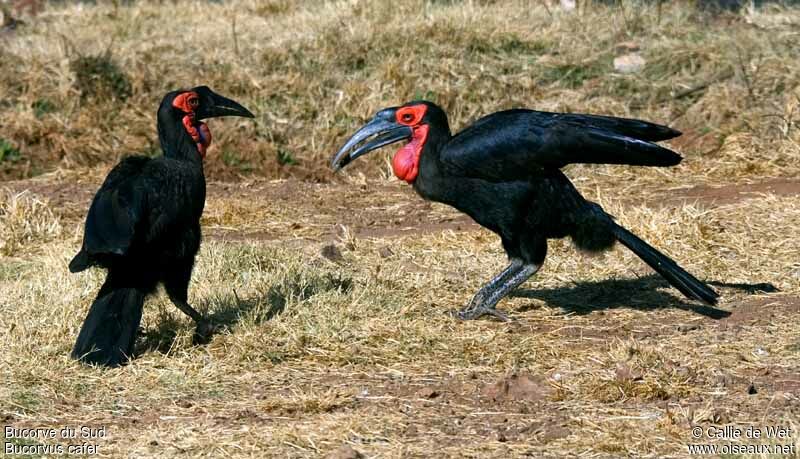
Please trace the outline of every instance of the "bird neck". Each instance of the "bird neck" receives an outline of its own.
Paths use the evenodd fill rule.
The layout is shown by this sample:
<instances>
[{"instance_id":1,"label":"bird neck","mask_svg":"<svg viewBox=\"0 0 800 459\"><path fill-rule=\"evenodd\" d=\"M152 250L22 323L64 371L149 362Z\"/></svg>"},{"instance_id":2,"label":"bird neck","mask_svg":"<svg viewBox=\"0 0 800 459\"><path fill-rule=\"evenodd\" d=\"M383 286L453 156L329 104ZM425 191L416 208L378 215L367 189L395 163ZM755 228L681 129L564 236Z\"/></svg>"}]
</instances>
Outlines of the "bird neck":
<instances>
[{"instance_id":1,"label":"bird neck","mask_svg":"<svg viewBox=\"0 0 800 459\"><path fill-rule=\"evenodd\" d=\"M448 132L448 135L434 135L429 138L420 156L418 168L419 173L412 185L414 188L423 198L439 202L443 202L440 195L445 188L441 185L444 175L440 160L440 155L450 137Z\"/></svg>"},{"instance_id":2,"label":"bird neck","mask_svg":"<svg viewBox=\"0 0 800 459\"><path fill-rule=\"evenodd\" d=\"M410 184L414 183L424 167L431 168L431 163L423 166L423 162L428 163L431 157L436 158L441 147L450 137L449 130L439 130L427 124L423 124L414 128L410 142L397 151L392 160L392 165L395 176L405 181Z\"/></svg>"},{"instance_id":3,"label":"bird neck","mask_svg":"<svg viewBox=\"0 0 800 459\"><path fill-rule=\"evenodd\" d=\"M182 122L175 122L171 120L167 122L159 120L158 125L159 138L162 150L165 157L186 161L198 165L202 167L203 161L203 156L199 150L198 145L183 125Z\"/></svg>"}]
</instances>

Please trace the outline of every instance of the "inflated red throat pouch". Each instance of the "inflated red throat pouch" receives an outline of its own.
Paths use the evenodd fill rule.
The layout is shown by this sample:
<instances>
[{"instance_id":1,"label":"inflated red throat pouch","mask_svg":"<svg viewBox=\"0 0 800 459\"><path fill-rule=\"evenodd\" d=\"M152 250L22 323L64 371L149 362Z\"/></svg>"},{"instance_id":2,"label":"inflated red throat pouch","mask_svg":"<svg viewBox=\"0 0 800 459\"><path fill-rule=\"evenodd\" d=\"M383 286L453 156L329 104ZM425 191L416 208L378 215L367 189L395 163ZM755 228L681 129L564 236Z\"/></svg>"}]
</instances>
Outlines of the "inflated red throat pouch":
<instances>
[{"instance_id":1,"label":"inflated red throat pouch","mask_svg":"<svg viewBox=\"0 0 800 459\"><path fill-rule=\"evenodd\" d=\"M397 151L392 160L392 165L393 171L396 177L409 183L413 183L418 175L420 157L428 136L429 127L426 123L413 128L412 140Z\"/></svg>"}]
</instances>

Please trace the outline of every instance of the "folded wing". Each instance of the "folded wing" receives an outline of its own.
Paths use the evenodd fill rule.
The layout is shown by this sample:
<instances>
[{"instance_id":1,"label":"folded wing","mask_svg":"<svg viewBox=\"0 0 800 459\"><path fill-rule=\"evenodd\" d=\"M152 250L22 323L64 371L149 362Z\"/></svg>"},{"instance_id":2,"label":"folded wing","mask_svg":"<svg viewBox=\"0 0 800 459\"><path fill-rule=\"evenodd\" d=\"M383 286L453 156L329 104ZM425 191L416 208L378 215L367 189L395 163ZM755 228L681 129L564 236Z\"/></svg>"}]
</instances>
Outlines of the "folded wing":
<instances>
[{"instance_id":1,"label":"folded wing","mask_svg":"<svg viewBox=\"0 0 800 459\"><path fill-rule=\"evenodd\" d=\"M139 184L141 176L141 170L150 158L138 157L130 157L125 159L110 172L102 186L95 196L86 219L83 250L91 255L98 254L107 254L122 255L126 254L136 235L136 230L145 211L146 201L145 190Z\"/></svg>"},{"instance_id":2,"label":"folded wing","mask_svg":"<svg viewBox=\"0 0 800 459\"><path fill-rule=\"evenodd\" d=\"M574 163L617 164L666 167L678 164L682 159L680 155L652 142L677 137L681 133L668 127L638 120L592 115L551 113L526 110L510 110L493 114L481 119L453 137L442 151L440 158L444 167L453 174L495 181L524 180L546 168L559 168Z\"/></svg>"}]
</instances>

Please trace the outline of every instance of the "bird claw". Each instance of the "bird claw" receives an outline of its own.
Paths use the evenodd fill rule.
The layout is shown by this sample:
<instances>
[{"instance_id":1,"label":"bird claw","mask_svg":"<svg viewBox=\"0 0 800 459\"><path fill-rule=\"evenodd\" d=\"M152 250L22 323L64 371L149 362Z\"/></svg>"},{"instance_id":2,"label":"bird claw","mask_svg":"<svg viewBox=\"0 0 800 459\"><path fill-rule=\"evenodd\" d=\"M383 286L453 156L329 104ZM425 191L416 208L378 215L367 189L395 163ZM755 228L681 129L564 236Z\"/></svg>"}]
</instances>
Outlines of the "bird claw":
<instances>
[{"instance_id":1,"label":"bird claw","mask_svg":"<svg viewBox=\"0 0 800 459\"><path fill-rule=\"evenodd\" d=\"M204 320L198 322L196 328L193 338L194 344L206 344L210 341L214 334L220 331L220 327L214 325L209 321L204 319Z\"/></svg>"},{"instance_id":2,"label":"bird claw","mask_svg":"<svg viewBox=\"0 0 800 459\"><path fill-rule=\"evenodd\" d=\"M486 315L490 315L503 322L508 322L513 321L505 314L492 307L472 307L468 307L463 310L459 311L454 315L461 320L474 320Z\"/></svg>"}]
</instances>

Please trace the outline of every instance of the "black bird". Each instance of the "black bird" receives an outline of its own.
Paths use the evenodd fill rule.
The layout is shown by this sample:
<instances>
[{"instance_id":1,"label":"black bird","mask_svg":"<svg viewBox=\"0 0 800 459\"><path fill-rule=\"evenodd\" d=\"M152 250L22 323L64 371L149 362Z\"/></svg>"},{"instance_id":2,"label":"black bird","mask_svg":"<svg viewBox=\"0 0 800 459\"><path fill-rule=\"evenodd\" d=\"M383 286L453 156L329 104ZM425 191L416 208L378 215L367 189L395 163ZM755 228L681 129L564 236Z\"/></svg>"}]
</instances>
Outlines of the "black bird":
<instances>
[{"instance_id":1,"label":"black bird","mask_svg":"<svg viewBox=\"0 0 800 459\"><path fill-rule=\"evenodd\" d=\"M408 141L394 156L392 162L395 176L411 184L424 199L445 203L467 214L479 224L499 235L511 264L479 291L459 314L462 319L474 319L487 313L506 320L494 307L500 300L539 270L545 259L548 239L570 236L578 248L594 252L607 250L617 241L625 245L687 297L710 304L717 303L718 294L679 266L674 261L619 225L598 204L585 200L559 168L575 163L616 164L665 167L679 164L681 156L652 142L678 137L681 133L668 127L638 120L594 115L553 113L521 109L497 112L482 118L455 135L451 135L447 116L441 108L429 101L415 101L379 111L372 120L353 135L333 158L331 166L335 171L370 151L403 140Z\"/></svg>"},{"instance_id":2,"label":"black bird","mask_svg":"<svg viewBox=\"0 0 800 459\"><path fill-rule=\"evenodd\" d=\"M92 266L107 268L107 276L83 324L71 356L88 363L117 366L127 361L132 353L145 299L162 282L172 303L196 322L198 338L206 337L212 330L210 323L188 304L188 288L195 257L201 242L200 218L204 208L206 188L203 161L211 137L207 125L199 120L224 116L254 117L252 113L236 102L215 93L205 85L188 90L179 90L168 93L163 99L157 113L157 126L163 156L155 158L140 156L127 157L114 167L93 199L86 220L82 248L69 264L70 272L80 272Z\"/></svg>"}]
</instances>

